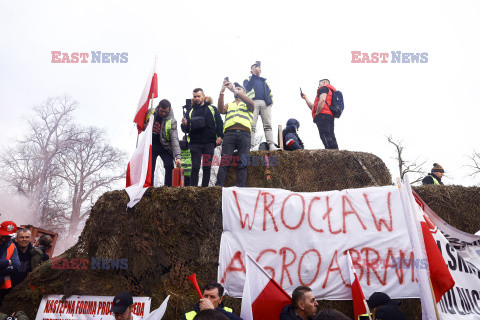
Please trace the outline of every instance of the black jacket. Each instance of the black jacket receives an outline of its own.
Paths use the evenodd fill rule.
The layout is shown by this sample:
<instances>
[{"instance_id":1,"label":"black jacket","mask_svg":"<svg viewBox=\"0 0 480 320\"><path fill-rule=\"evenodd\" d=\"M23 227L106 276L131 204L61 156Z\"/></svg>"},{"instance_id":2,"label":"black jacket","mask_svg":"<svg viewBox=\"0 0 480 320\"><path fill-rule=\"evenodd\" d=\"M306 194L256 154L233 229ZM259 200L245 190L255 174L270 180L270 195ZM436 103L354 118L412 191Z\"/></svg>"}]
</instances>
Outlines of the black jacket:
<instances>
[{"instance_id":1,"label":"black jacket","mask_svg":"<svg viewBox=\"0 0 480 320\"><path fill-rule=\"evenodd\" d=\"M400 310L393 300L391 302L379 307L375 310L375 319L382 320L408 320L401 310Z\"/></svg>"},{"instance_id":2,"label":"black jacket","mask_svg":"<svg viewBox=\"0 0 480 320\"><path fill-rule=\"evenodd\" d=\"M203 106L195 105L192 106L192 111L186 114L187 124L181 126L182 131L189 134L190 140L190 144L194 144L198 143L202 144L209 143L215 143L218 136L219 137L223 137L223 121L217 107L211 106L214 110L215 117L213 116L208 103L205 103ZM205 116L205 126L203 129L191 130L190 113L192 118L194 117Z\"/></svg>"},{"instance_id":3,"label":"black jacket","mask_svg":"<svg viewBox=\"0 0 480 320\"><path fill-rule=\"evenodd\" d=\"M303 149L304 149L304 145L302 141L297 133L295 126L287 126L282 132L283 139L284 149L287 150L286 145L286 135L289 133L291 133L295 135L298 140L298 142L302 148Z\"/></svg>"},{"instance_id":4,"label":"black jacket","mask_svg":"<svg viewBox=\"0 0 480 320\"><path fill-rule=\"evenodd\" d=\"M242 318L238 317L235 313L231 313L225 310L224 311L224 306L223 302L221 303L220 303L218 307L214 309L216 310L227 316L228 319L233 320L242 320ZM200 312L199 302L197 302L194 307L193 311L197 312L196 313ZM184 314L183 320L186 320L186 316Z\"/></svg>"},{"instance_id":5,"label":"black jacket","mask_svg":"<svg viewBox=\"0 0 480 320\"><path fill-rule=\"evenodd\" d=\"M293 305L286 305L283 309L280 315L279 320L302 320L302 319L299 315L298 316L294 310Z\"/></svg>"},{"instance_id":6,"label":"black jacket","mask_svg":"<svg viewBox=\"0 0 480 320\"><path fill-rule=\"evenodd\" d=\"M432 173L429 173L422 181L422 185L432 185L434 184L434 180L432 179L435 179L440 183L438 184L443 185L443 183L440 178L436 176Z\"/></svg>"},{"instance_id":7,"label":"black jacket","mask_svg":"<svg viewBox=\"0 0 480 320\"><path fill-rule=\"evenodd\" d=\"M255 89L256 95L255 93L256 97L252 99L254 100L258 100L258 98L259 94L257 94L257 90L264 90L265 98L265 102L267 106L271 105L273 102L271 95L271 90L265 78L257 76L253 73L249 78L249 79L244 80L243 85L247 93L251 91L253 89Z\"/></svg>"}]
</instances>

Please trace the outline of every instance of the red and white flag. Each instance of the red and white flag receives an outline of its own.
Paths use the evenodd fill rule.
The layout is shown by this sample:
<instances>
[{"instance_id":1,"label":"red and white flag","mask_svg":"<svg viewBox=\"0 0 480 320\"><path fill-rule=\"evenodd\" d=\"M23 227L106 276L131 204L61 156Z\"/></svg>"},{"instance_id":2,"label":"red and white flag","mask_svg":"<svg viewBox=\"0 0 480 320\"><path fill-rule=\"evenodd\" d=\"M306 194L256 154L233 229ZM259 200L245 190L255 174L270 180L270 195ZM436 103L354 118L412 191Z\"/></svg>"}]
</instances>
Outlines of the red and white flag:
<instances>
[{"instance_id":1,"label":"red and white flag","mask_svg":"<svg viewBox=\"0 0 480 320\"><path fill-rule=\"evenodd\" d=\"M154 121L154 117L150 117L149 123L146 129L141 136L136 149L131 159L128 164L126 178L126 187L125 189L131 201L126 206L130 208L140 201L145 192L151 185L152 170L151 166L152 160L152 130Z\"/></svg>"},{"instance_id":2,"label":"red and white flag","mask_svg":"<svg viewBox=\"0 0 480 320\"><path fill-rule=\"evenodd\" d=\"M158 97L158 85L156 69L156 57L154 64L150 72L146 83L138 104L137 110L133 121L137 124L138 135L142 132L146 113L147 113L150 100Z\"/></svg>"},{"instance_id":3,"label":"red and white flag","mask_svg":"<svg viewBox=\"0 0 480 320\"><path fill-rule=\"evenodd\" d=\"M419 207L417 211L417 218L419 219L422 231L423 239L425 246L426 254L428 261L431 282L435 297L436 302L438 303L443 295L455 285L455 282L442 255L432 234L440 231L438 229L425 213L426 208L430 209L416 193L412 190L413 195ZM419 212L421 208L423 212Z\"/></svg>"},{"instance_id":4,"label":"red and white flag","mask_svg":"<svg viewBox=\"0 0 480 320\"><path fill-rule=\"evenodd\" d=\"M278 320L283 307L292 303L291 297L283 289L257 262L246 253L246 279L242 297L241 314L241 318L244 320Z\"/></svg>"},{"instance_id":5,"label":"red and white flag","mask_svg":"<svg viewBox=\"0 0 480 320\"><path fill-rule=\"evenodd\" d=\"M436 304L444 293L450 289L454 284L453 278L447 268L442 267L446 265L432 236L423 218L423 213L415 201L407 175L405 179L400 187L400 194L404 208L405 216L415 258L421 261L428 261L428 269L420 268L416 270L419 287L422 310L422 319L429 320L439 320L439 313ZM442 279L438 277L445 277L446 281Z\"/></svg>"},{"instance_id":6,"label":"red and white flag","mask_svg":"<svg viewBox=\"0 0 480 320\"><path fill-rule=\"evenodd\" d=\"M146 316L144 320L161 320L163 317L166 311L167 306L170 295L168 295L159 308L153 311L147 316Z\"/></svg>"},{"instance_id":7,"label":"red and white flag","mask_svg":"<svg viewBox=\"0 0 480 320\"><path fill-rule=\"evenodd\" d=\"M370 314L370 312L362 289L357 275L355 271L350 253L347 250L347 258L349 270L351 287L352 291L352 298L354 310L354 319L358 319L359 316L365 314Z\"/></svg>"}]
</instances>

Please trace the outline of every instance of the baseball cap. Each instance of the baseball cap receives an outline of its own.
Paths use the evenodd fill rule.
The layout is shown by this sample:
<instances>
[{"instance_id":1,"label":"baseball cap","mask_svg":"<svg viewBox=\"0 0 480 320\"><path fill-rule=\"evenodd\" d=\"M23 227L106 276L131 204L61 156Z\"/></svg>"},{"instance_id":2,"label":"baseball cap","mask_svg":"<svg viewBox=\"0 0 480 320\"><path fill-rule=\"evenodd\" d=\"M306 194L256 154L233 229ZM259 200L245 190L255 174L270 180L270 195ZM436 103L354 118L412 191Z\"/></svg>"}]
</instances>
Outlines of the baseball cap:
<instances>
[{"instance_id":1,"label":"baseball cap","mask_svg":"<svg viewBox=\"0 0 480 320\"><path fill-rule=\"evenodd\" d=\"M133 304L133 299L131 294L127 292L121 292L114 297L112 307L109 312L114 312L118 313L123 314L129 306Z\"/></svg>"},{"instance_id":2,"label":"baseball cap","mask_svg":"<svg viewBox=\"0 0 480 320\"><path fill-rule=\"evenodd\" d=\"M0 236L11 236L17 231L17 227L15 223L11 221L5 221L1 223L0 228Z\"/></svg>"},{"instance_id":3,"label":"baseball cap","mask_svg":"<svg viewBox=\"0 0 480 320\"><path fill-rule=\"evenodd\" d=\"M237 87L241 88L245 90L244 87L237 82L234 82L234 86Z\"/></svg>"},{"instance_id":4,"label":"baseball cap","mask_svg":"<svg viewBox=\"0 0 480 320\"><path fill-rule=\"evenodd\" d=\"M371 309L390 303L390 302L396 304L396 305L400 304L400 302L395 300L391 300L391 299L386 293L382 292L374 292L370 297L368 300L368 305L370 309Z\"/></svg>"}]
</instances>

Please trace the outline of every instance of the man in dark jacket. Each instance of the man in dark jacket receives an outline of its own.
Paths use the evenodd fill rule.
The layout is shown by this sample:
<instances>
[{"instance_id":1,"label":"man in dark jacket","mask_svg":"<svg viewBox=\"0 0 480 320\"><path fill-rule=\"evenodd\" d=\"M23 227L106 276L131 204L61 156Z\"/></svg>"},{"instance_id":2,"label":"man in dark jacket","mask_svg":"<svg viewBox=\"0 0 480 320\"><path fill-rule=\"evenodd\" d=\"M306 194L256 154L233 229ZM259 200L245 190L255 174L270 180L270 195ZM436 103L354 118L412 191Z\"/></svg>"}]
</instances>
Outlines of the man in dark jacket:
<instances>
[{"instance_id":1,"label":"man in dark jacket","mask_svg":"<svg viewBox=\"0 0 480 320\"><path fill-rule=\"evenodd\" d=\"M16 238L14 243L17 249L20 265L19 269L14 271L11 276L12 278L12 286L15 286L21 283L27 277L30 272L40 265L42 261L43 253L39 248L33 247L31 240L31 232L28 228L18 229Z\"/></svg>"},{"instance_id":2,"label":"man in dark jacket","mask_svg":"<svg viewBox=\"0 0 480 320\"><path fill-rule=\"evenodd\" d=\"M443 183L441 179L444 173L444 168L437 163L434 163L430 174L429 174L422 180L422 184L425 185L443 185Z\"/></svg>"},{"instance_id":3,"label":"man in dark jacket","mask_svg":"<svg viewBox=\"0 0 480 320\"><path fill-rule=\"evenodd\" d=\"M154 114L154 122L152 130L152 165L151 186L154 187L154 176L157 158L159 155L162 159L165 171L164 186L172 186L172 172L174 168L174 160L177 166L181 166L181 154L177 130L177 122L174 116L170 102L166 99L162 99L155 110L151 110L146 114L145 125L148 124L150 116Z\"/></svg>"},{"instance_id":4,"label":"man in dark jacket","mask_svg":"<svg viewBox=\"0 0 480 320\"><path fill-rule=\"evenodd\" d=\"M300 124L297 120L292 118L287 121L286 126L282 133L283 137L284 150L292 151L302 149L304 149L304 146L297 132L300 126Z\"/></svg>"},{"instance_id":5,"label":"man in dark jacket","mask_svg":"<svg viewBox=\"0 0 480 320\"><path fill-rule=\"evenodd\" d=\"M221 144L223 135L223 121L216 107L207 102L203 91L200 87L193 90L193 103L192 107L182 120L182 131L189 134L190 140L190 149L192 164L191 178L190 180L191 186L198 186L199 173L202 157L204 161L202 183L202 187L207 187L209 184L212 158L215 148Z\"/></svg>"},{"instance_id":6,"label":"man in dark jacket","mask_svg":"<svg viewBox=\"0 0 480 320\"><path fill-rule=\"evenodd\" d=\"M261 115L266 140L270 151L276 149L273 139L272 127L271 118L272 120L271 111L273 103L271 88L264 77L260 77L261 71L261 66L260 61L258 61L251 66L251 75L248 79L244 80L243 85L249 98L253 99L255 106L253 114L253 119L251 131L251 147L255 147L255 135L258 116Z\"/></svg>"},{"instance_id":7,"label":"man in dark jacket","mask_svg":"<svg viewBox=\"0 0 480 320\"><path fill-rule=\"evenodd\" d=\"M299 286L293 291L292 296L292 304L284 307L280 315L279 320L304 320L313 319L316 315L318 304L312 291L309 287L305 286Z\"/></svg>"},{"instance_id":8,"label":"man in dark jacket","mask_svg":"<svg viewBox=\"0 0 480 320\"><path fill-rule=\"evenodd\" d=\"M203 293L203 298L194 306L194 310L189 312L184 315L183 320L193 320L197 314L202 310L212 309L216 310L224 315L231 320L243 320L235 314L231 308L225 307L222 301L224 289L222 285L218 283L212 282L205 286Z\"/></svg>"},{"instance_id":9,"label":"man in dark jacket","mask_svg":"<svg viewBox=\"0 0 480 320\"><path fill-rule=\"evenodd\" d=\"M390 299L388 295L382 292L374 292L368 300L368 305L370 309L374 315L373 319L384 320L408 320L403 313L397 306L401 303Z\"/></svg>"}]
</instances>

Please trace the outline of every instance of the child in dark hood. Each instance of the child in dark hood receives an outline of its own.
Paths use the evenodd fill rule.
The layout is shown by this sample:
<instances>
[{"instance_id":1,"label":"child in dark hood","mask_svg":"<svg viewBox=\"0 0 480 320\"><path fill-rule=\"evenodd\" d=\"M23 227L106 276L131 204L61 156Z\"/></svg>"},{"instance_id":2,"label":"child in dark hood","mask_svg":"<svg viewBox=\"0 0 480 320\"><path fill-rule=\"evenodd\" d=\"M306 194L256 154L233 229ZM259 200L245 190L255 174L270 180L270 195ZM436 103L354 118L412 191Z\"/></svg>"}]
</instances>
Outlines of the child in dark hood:
<instances>
[{"instance_id":1,"label":"child in dark hood","mask_svg":"<svg viewBox=\"0 0 480 320\"><path fill-rule=\"evenodd\" d=\"M297 133L300 126L300 122L295 119L292 118L287 121L286 126L286 127L283 131L283 136L284 150L292 151L302 149L304 149L304 145Z\"/></svg>"}]
</instances>

